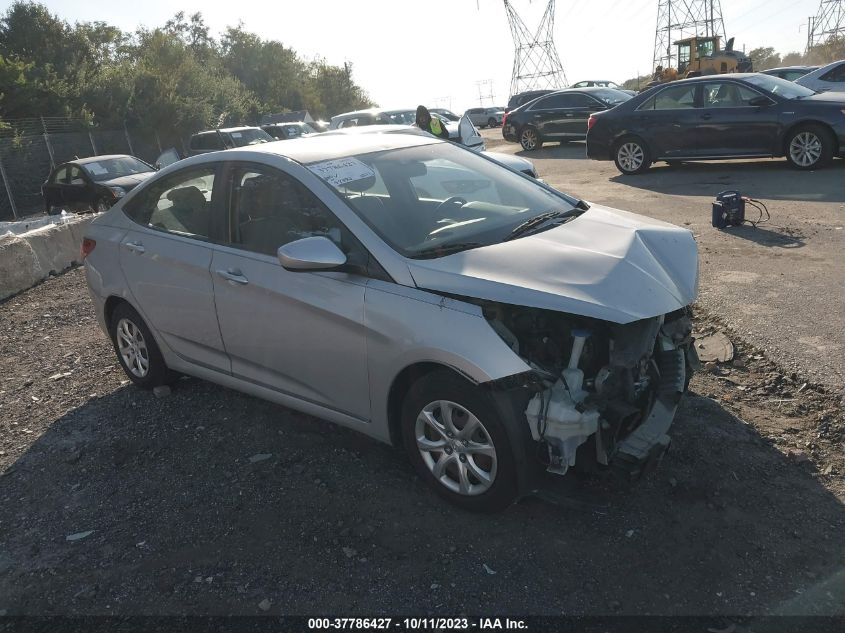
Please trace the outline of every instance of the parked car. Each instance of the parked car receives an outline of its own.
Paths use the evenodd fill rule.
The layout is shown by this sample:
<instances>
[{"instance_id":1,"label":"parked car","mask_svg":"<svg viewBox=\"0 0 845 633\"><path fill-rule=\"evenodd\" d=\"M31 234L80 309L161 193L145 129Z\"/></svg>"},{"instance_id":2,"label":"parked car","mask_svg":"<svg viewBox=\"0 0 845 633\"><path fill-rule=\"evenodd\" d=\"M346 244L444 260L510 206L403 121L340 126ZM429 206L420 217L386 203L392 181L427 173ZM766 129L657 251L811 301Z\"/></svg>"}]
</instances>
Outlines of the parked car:
<instances>
[{"instance_id":1,"label":"parked car","mask_svg":"<svg viewBox=\"0 0 845 633\"><path fill-rule=\"evenodd\" d=\"M102 155L65 162L55 167L41 188L46 214L58 214L64 207L79 210L89 208L99 213L104 212L141 182L145 180L155 172L154 167L131 155Z\"/></svg>"},{"instance_id":2,"label":"parked car","mask_svg":"<svg viewBox=\"0 0 845 633\"><path fill-rule=\"evenodd\" d=\"M790 66L788 67L773 68L761 71L762 74L765 74L778 77L790 81L795 81L801 77L819 68L819 66Z\"/></svg>"},{"instance_id":3,"label":"parked car","mask_svg":"<svg viewBox=\"0 0 845 633\"><path fill-rule=\"evenodd\" d=\"M845 92L845 60L839 60L810 72L794 81L799 84L817 92Z\"/></svg>"},{"instance_id":4,"label":"parked car","mask_svg":"<svg viewBox=\"0 0 845 633\"><path fill-rule=\"evenodd\" d=\"M557 91L553 89L545 89L543 90L532 90L521 92L511 96L505 109L505 113L507 113L514 109L539 97Z\"/></svg>"},{"instance_id":5,"label":"parked car","mask_svg":"<svg viewBox=\"0 0 845 633\"><path fill-rule=\"evenodd\" d=\"M396 109L390 110L374 108L367 110L345 113L337 115L331 119L330 130L354 127L362 127L374 125L414 125L416 120L416 109ZM430 111L431 115L442 122L449 134L449 139L471 145L476 149L483 149L483 139L468 118L464 117L456 121L452 121L442 114Z\"/></svg>"},{"instance_id":6,"label":"parked car","mask_svg":"<svg viewBox=\"0 0 845 633\"><path fill-rule=\"evenodd\" d=\"M460 120L460 116L448 109L442 108L428 108L429 112L433 114L437 114L449 121L456 122Z\"/></svg>"},{"instance_id":7,"label":"parked car","mask_svg":"<svg viewBox=\"0 0 845 633\"><path fill-rule=\"evenodd\" d=\"M625 89L623 87L612 81L606 80L586 80L575 83L568 87L573 88L598 87L612 88L632 95L638 94L636 91Z\"/></svg>"},{"instance_id":8,"label":"parked car","mask_svg":"<svg viewBox=\"0 0 845 633\"><path fill-rule=\"evenodd\" d=\"M503 137L510 142L519 142L524 150L532 151L540 148L544 142L553 141L566 142L585 139L587 134L587 123L591 114L613 108L633 97L628 94L611 88L584 88L562 90L536 99L515 109L507 114L502 128Z\"/></svg>"},{"instance_id":9,"label":"parked car","mask_svg":"<svg viewBox=\"0 0 845 633\"><path fill-rule=\"evenodd\" d=\"M209 152L269 142L275 139L259 127L233 127L204 131L192 135L189 141L188 155L192 156Z\"/></svg>"},{"instance_id":10,"label":"parked car","mask_svg":"<svg viewBox=\"0 0 845 633\"><path fill-rule=\"evenodd\" d=\"M698 274L696 245L691 232L662 222L585 203L454 144L421 134L329 134L193 157L162 170L87 227L83 247L86 274L98 322L113 342L118 361L134 384L147 389L173 381L179 372L206 379L334 422L406 449L419 476L441 496L468 510L498 510L534 489L543 468L562 475L572 466L611 468L635 478L658 462L668 446L670 426L696 361L688 307L695 299Z\"/></svg>"},{"instance_id":11,"label":"parked car","mask_svg":"<svg viewBox=\"0 0 845 633\"><path fill-rule=\"evenodd\" d=\"M480 107L466 110L465 114L474 125L481 127L487 127L491 128L502 124L503 117L505 113L503 109L495 107Z\"/></svg>"},{"instance_id":12,"label":"parked car","mask_svg":"<svg viewBox=\"0 0 845 633\"><path fill-rule=\"evenodd\" d=\"M461 139L461 143L474 151L478 151L487 157L511 169L522 173L533 178L539 178L533 163L529 160L512 154L487 151L485 147L477 148L471 140ZM374 126L368 126L338 129L325 134L357 134L380 133L390 133L413 134L427 136L432 136L415 126L399 125L378 125Z\"/></svg>"},{"instance_id":13,"label":"parked car","mask_svg":"<svg viewBox=\"0 0 845 633\"><path fill-rule=\"evenodd\" d=\"M262 125L261 129L268 133L273 138L279 140L288 140L317 133L319 131L309 123L305 122L289 122L287 123L278 123Z\"/></svg>"},{"instance_id":14,"label":"parked car","mask_svg":"<svg viewBox=\"0 0 845 633\"><path fill-rule=\"evenodd\" d=\"M314 120L307 123L312 127L319 132L326 132L329 128L329 122L322 120Z\"/></svg>"},{"instance_id":15,"label":"parked car","mask_svg":"<svg viewBox=\"0 0 845 633\"><path fill-rule=\"evenodd\" d=\"M792 166L799 169L813 169L824 166L834 156L845 150L845 95L818 94L796 83L759 73L706 76L678 81L656 87L607 112L596 113L590 117L587 141L587 156L596 160L614 160L622 174L642 173L655 161L705 160L785 156Z\"/></svg>"}]
</instances>

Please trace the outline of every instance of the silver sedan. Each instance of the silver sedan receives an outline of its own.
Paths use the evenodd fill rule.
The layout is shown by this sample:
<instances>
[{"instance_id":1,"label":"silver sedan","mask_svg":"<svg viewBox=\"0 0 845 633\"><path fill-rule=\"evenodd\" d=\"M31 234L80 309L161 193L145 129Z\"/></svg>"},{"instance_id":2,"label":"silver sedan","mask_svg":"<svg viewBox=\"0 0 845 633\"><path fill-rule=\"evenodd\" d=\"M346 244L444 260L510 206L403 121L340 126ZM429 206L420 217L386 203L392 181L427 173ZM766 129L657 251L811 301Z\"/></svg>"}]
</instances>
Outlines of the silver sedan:
<instances>
[{"instance_id":1,"label":"silver sedan","mask_svg":"<svg viewBox=\"0 0 845 633\"><path fill-rule=\"evenodd\" d=\"M319 136L202 155L175 163L141 184L90 225L83 246L86 274L97 316L130 380L142 388L155 388L188 374L294 408L405 448L420 476L447 500L471 510L494 511L535 490L544 470L562 475L572 468L613 469L634 479L659 460L669 443L668 430L696 362L688 307L697 294L697 250L690 231L631 214L585 203L455 144L409 134Z\"/></svg>"}]
</instances>

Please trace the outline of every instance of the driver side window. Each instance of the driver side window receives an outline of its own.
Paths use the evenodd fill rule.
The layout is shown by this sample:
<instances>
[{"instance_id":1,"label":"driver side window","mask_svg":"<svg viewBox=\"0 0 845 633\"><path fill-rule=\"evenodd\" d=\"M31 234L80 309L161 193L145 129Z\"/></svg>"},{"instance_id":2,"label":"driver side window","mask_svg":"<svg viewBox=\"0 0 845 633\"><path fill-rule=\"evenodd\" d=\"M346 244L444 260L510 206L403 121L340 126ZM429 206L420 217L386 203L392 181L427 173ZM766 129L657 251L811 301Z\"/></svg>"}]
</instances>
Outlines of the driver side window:
<instances>
[{"instance_id":1,"label":"driver side window","mask_svg":"<svg viewBox=\"0 0 845 633\"><path fill-rule=\"evenodd\" d=\"M296 240L313 236L326 236L348 253L352 240L351 234L325 205L298 181L284 173L268 168L245 167L236 169L233 175L230 198L230 220L232 245L257 253L275 256L279 247Z\"/></svg>"}]
</instances>

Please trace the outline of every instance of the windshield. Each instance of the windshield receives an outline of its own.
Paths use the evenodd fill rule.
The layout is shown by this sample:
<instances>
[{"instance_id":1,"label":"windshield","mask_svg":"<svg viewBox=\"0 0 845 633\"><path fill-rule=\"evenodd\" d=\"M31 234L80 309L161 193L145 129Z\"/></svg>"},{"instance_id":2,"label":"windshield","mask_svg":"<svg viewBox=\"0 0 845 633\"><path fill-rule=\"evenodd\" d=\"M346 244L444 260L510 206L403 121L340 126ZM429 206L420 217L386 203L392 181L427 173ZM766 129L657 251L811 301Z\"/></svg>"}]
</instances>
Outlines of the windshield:
<instances>
[{"instance_id":1,"label":"windshield","mask_svg":"<svg viewBox=\"0 0 845 633\"><path fill-rule=\"evenodd\" d=\"M746 81L771 93L787 99L803 98L815 94L814 91L784 79L767 75L757 74L744 77Z\"/></svg>"},{"instance_id":2,"label":"windshield","mask_svg":"<svg viewBox=\"0 0 845 633\"><path fill-rule=\"evenodd\" d=\"M235 147L241 147L273 141L276 140L262 129L245 129L243 130L233 131L228 133Z\"/></svg>"},{"instance_id":3,"label":"windshield","mask_svg":"<svg viewBox=\"0 0 845 633\"><path fill-rule=\"evenodd\" d=\"M88 174L93 181L98 182L139 173L155 171L151 166L134 157L126 156L127 157L110 158L86 163L81 166Z\"/></svg>"},{"instance_id":4,"label":"windshield","mask_svg":"<svg viewBox=\"0 0 845 633\"><path fill-rule=\"evenodd\" d=\"M607 105L614 106L629 100L632 98L632 95L612 88L602 88L591 92L590 94Z\"/></svg>"},{"instance_id":5,"label":"windshield","mask_svg":"<svg viewBox=\"0 0 845 633\"><path fill-rule=\"evenodd\" d=\"M404 125L413 125L416 121L416 111L412 110L407 110L405 111L398 111L384 112L382 116L387 119L384 123Z\"/></svg>"},{"instance_id":6,"label":"windshield","mask_svg":"<svg viewBox=\"0 0 845 633\"><path fill-rule=\"evenodd\" d=\"M436 257L447 252L498 243L506 239L514 228L534 216L552 211L568 212L574 209L578 201L562 194L555 194L526 177L518 175L490 160L449 143L438 143L376 152L309 164L309 168L331 186L368 225L399 253L412 258Z\"/></svg>"}]
</instances>

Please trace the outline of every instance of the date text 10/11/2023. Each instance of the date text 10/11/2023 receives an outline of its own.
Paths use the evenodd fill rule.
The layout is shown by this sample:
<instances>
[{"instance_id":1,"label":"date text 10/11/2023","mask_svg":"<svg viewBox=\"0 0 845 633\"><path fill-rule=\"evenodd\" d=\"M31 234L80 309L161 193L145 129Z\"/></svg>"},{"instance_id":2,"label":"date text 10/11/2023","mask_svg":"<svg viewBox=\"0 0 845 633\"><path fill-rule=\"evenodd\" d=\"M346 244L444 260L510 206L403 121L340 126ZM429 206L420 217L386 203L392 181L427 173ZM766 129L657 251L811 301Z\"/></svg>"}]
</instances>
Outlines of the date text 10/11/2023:
<instances>
[{"instance_id":1,"label":"date text 10/11/2023","mask_svg":"<svg viewBox=\"0 0 845 633\"><path fill-rule=\"evenodd\" d=\"M453 618L422 617L418 618L391 618L378 617L374 618L308 618L308 630L409 630L433 630L437 631L454 630L527 630L528 626L524 620L518 619L493 617L489 618L467 618L463 617Z\"/></svg>"}]
</instances>

